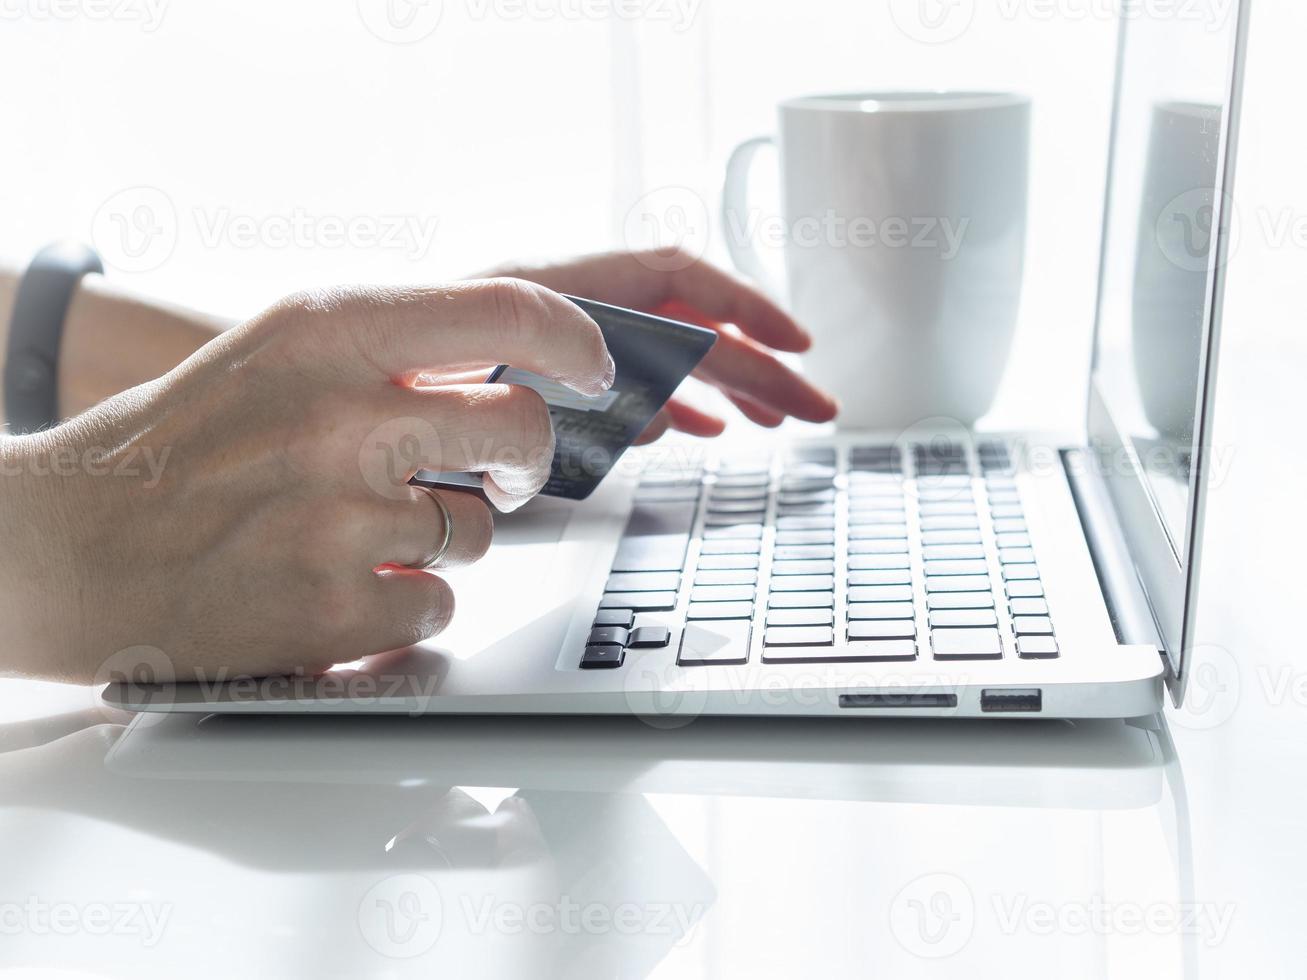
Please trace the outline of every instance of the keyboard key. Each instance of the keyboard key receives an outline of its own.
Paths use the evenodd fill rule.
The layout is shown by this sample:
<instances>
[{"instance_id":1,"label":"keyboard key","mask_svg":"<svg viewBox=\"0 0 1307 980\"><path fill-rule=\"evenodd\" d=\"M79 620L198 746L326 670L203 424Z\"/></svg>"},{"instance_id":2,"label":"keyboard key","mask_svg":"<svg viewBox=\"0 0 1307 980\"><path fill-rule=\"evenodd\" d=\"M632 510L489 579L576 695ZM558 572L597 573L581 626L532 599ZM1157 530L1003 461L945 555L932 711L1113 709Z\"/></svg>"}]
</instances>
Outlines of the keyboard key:
<instances>
[{"instance_id":1,"label":"keyboard key","mask_svg":"<svg viewBox=\"0 0 1307 980\"><path fill-rule=\"evenodd\" d=\"M1003 578L1007 581L1028 580L1034 580L1039 578L1038 567L1032 563L1027 564L1009 565L1003 566L1002 571Z\"/></svg>"},{"instance_id":2,"label":"keyboard key","mask_svg":"<svg viewBox=\"0 0 1307 980\"><path fill-rule=\"evenodd\" d=\"M1018 656L1023 659L1049 659L1056 658L1059 652L1057 643L1052 636L1019 636L1016 641Z\"/></svg>"},{"instance_id":3,"label":"keyboard key","mask_svg":"<svg viewBox=\"0 0 1307 980\"><path fill-rule=\"evenodd\" d=\"M768 595L767 604L769 609L780 608L832 608L834 601L834 593L829 591L818 592L774 592Z\"/></svg>"},{"instance_id":4,"label":"keyboard key","mask_svg":"<svg viewBox=\"0 0 1307 980\"><path fill-rule=\"evenodd\" d=\"M715 585L757 585L758 571L754 569L724 570L701 570L695 573L694 585L698 586Z\"/></svg>"},{"instance_id":5,"label":"keyboard key","mask_svg":"<svg viewBox=\"0 0 1307 980\"><path fill-rule=\"evenodd\" d=\"M782 516L777 518L776 523L777 530L815 530L834 529L834 516Z\"/></svg>"},{"instance_id":6,"label":"keyboard key","mask_svg":"<svg viewBox=\"0 0 1307 980\"><path fill-rule=\"evenodd\" d=\"M688 622L682 633L678 664L688 666L745 664L748 658L751 623L747 620Z\"/></svg>"},{"instance_id":7,"label":"keyboard key","mask_svg":"<svg viewBox=\"0 0 1307 980\"><path fill-rule=\"evenodd\" d=\"M924 516L919 520L922 531L975 529L977 525L977 518L973 516Z\"/></svg>"},{"instance_id":8,"label":"keyboard key","mask_svg":"<svg viewBox=\"0 0 1307 980\"><path fill-rule=\"evenodd\" d=\"M753 585L710 585L708 586L696 586L692 588L690 595L691 602L752 602L757 588Z\"/></svg>"},{"instance_id":9,"label":"keyboard key","mask_svg":"<svg viewBox=\"0 0 1307 980\"><path fill-rule=\"evenodd\" d=\"M789 626L785 627L767 627L764 633L764 646L777 646L828 646L834 643L834 631L832 627Z\"/></svg>"},{"instance_id":10,"label":"keyboard key","mask_svg":"<svg viewBox=\"0 0 1307 980\"><path fill-rule=\"evenodd\" d=\"M672 502L668 503L637 503L633 508L617 550L613 571L680 571L683 566L697 504L693 502Z\"/></svg>"},{"instance_id":11,"label":"keyboard key","mask_svg":"<svg viewBox=\"0 0 1307 980\"><path fill-rule=\"evenodd\" d=\"M992 593L988 591L974 591L976 592L932 593L927 595L927 606L929 610L944 609L967 609L994 608L994 599Z\"/></svg>"},{"instance_id":12,"label":"keyboard key","mask_svg":"<svg viewBox=\"0 0 1307 980\"><path fill-rule=\"evenodd\" d=\"M698 562L698 569L706 570L758 569L759 565L759 556L755 555L701 555Z\"/></svg>"},{"instance_id":13,"label":"keyboard key","mask_svg":"<svg viewBox=\"0 0 1307 980\"><path fill-rule=\"evenodd\" d=\"M692 603L688 606L687 620L715 620L738 619L751 619L753 614L753 602L712 602Z\"/></svg>"},{"instance_id":14,"label":"keyboard key","mask_svg":"<svg viewBox=\"0 0 1307 980\"><path fill-rule=\"evenodd\" d=\"M969 483L961 485L945 486L919 486L913 495L919 503L947 503L962 500L974 503L974 497Z\"/></svg>"},{"instance_id":15,"label":"keyboard key","mask_svg":"<svg viewBox=\"0 0 1307 980\"><path fill-rule=\"evenodd\" d=\"M848 622L847 637L850 640L895 639L913 639L916 635L915 621L910 619L898 620L856 620Z\"/></svg>"},{"instance_id":16,"label":"keyboard key","mask_svg":"<svg viewBox=\"0 0 1307 980\"><path fill-rule=\"evenodd\" d=\"M851 507L848 519L850 526L856 526L878 524L887 524L904 525L906 521L905 511L901 509L889 509L881 508L858 510Z\"/></svg>"},{"instance_id":17,"label":"keyboard key","mask_svg":"<svg viewBox=\"0 0 1307 980\"><path fill-rule=\"evenodd\" d=\"M670 642L670 631L667 627L659 626L644 626L636 629L631 633L627 646L631 648L662 648L668 646Z\"/></svg>"},{"instance_id":18,"label":"keyboard key","mask_svg":"<svg viewBox=\"0 0 1307 980\"><path fill-rule=\"evenodd\" d=\"M834 529L824 530L776 531L775 542L778 546L801 545L818 545L825 544L832 545L834 541Z\"/></svg>"},{"instance_id":19,"label":"keyboard key","mask_svg":"<svg viewBox=\"0 0 1307 980\"><path fill-rule=\"evenodd\" d=\"M743 554L756 555L760 551L761 545L760 540L746 539L724 539L722 540L705 540L701 547L701 555L732 555Z\"/></svg>"},{"instance_id":20,"label":"keyboard key","mask_svg":"<svg viewBox=\"0 0 1307 980\"><path fill-rule=\"evenodd\" d=\"M995 520L1004 519L1023 519L1024 515L1022 509L1019 505L1009 504L998 504L991 507L991 515Z\"/></svg>"},{"instance_id":21,"label":"keyboard key","mask_svg":"<svg viewBox=\"0 0 1307 980\"><path fill-rule=\"evenodd\" d=\"M1031 580L1009 581L1005 583L1005 592L1010 599L1032 597L1041 597L1045 594L1040 580Z\"/></svg>"},{"instance_id":22,"label":"keyboard key","mask_svg":"<svg viewBox=\"0 0 1307 980\"><path fill-rule=\"evenodd\" d=\"M926 579L926 589L928 593L935 592L958 592L985 591L990 588L988 577L983 575L962 575L960 576L938 576Z\"/></svg>"},{"instance_id":23,"label":"keyboard key","mask_svg":"<svg viewBox=\"0 0 1307 980\"><path fill-rule=\"evenodd\" d=\"M763 661L770 664L796 663L906 661L915 659L917 655L916 644L913 639L883 639L864 641L850 641L839 646L819 647L769 647L764 650Z\"/></svg>"},{"instance_id":24,"label":"keyboard key","mask_svg":"<svg viewBox=\"0 0 1307 980\"><path fill-rule=\"evenodd\" d=\"M852 602L848 604L848 610L847 619L852 620L903 619L913 619L915 615L914 605L910 602L904 601L891 602Z\"/></svg>"},{"instance_id":25,"label":"keyboard key","mask_svg":"<svg viewBox=\"0 0 1307 980\"><path fill-rule=\"evenodd\" d=\"M613 645L624 646L628 643L630 636L628 629L620 627L596 627L591 630L588 640L588 645Z\"/></svg>"},{"instance_id":26,"label":"keyboard key","mask_svg":"<svg viewBox=\"0 0 1307 980\"><path fill-rule=\"evenodd\" d=\"M870 524L853 526L849 528L849 540L887 539L906 538L909 531L905 524Z\"/></svg>"},{"instance_id":27,"label":"keyboard key","mask_svg":"<svg viewBox=\"0 0 1307 980\"><path fill-rule=\"evenodd\" d=\"M675 591L679 589L681 576L679 572L641 572L637 573L615 573L610 576L605 587L605 592L634 592Z\"/></svg>"},{"instance_id":28,"label":"keyboard key","mask_svg":"<svg viewBox=\"0 0 1307 980\"><path fill-rule=\"evenodd\" d=\"M1030 546L1030 539L1028 534L1024 533L1005 533L996 535L996 544L1000 549L1007 548L1024 548Z\"/></svg>"},{"instance_id":29,"label":"keyboard key","mask_svg":"<svg viewBox=\"0 0 1307 980\"><path fill-rule=\"evenodd\" d=\"M954 501L940 502L921 502L918 506L918 513L924 517L947 516L964 516L975 517L976 509L973 501L965 499L959 499Z\"/></svg>"},{"instance_id":30,"label":"keyboard key","mask_svg":"<svg viewBox=\"0 0 1307 980\"><path fill-rule=\"evenodd\" d=\"M999 659L1002 655L1002 647L999 631L995 628L932 629L930 636L935 659L946 660L975 659Z\"/></svg>"},{"instance_id":31,"label":"keyboard key","mask_svg":"<svg viewBox=\"0 0 1307 980\"><path fill-rule=\"evenodd\" d=\"M825 490L833 490L834 478L807 478L803 477L795 478L782 477L779 487L779 492L786 495L818 493Z\"/></svg>"},{"instance_id":32,"label":"keyboard key","mask_svg":"<svg viewBox=\"0 0 1307 980\"><path fill-rule=\"evenodd\" d=\"M850 541L848 545L848 551L850 555L876 554L908 554L908 543L906 537L898 539L858 540Z\"/></svg>"},{"instance_id":33,"label":"keyboard key","mask_svg":"<svg viewBox=\"0 0 1307 980\"><path fill-rule=\"evenodd\" d=\"M1012 598L1008 604L1010 613L1015 616L1022 615L1047 615L1049 610L1046 600L1042 598Z\"/></svg>"},{"instance_id":34,"label":"keyboard key","mask_svg":"<svg viewBox=\"0 0 1307 980\"><path fill-rule=\"evenodd\" d=\"M998 555L1000 563L1005 564L1012 564L1035 563L1035 558L1033 549L1029 548L999 548Z\"/></svg>"},{"instance_id":35,"label":"keyboard key","mask_svg":"<svg viewBox=\"0 0 1307 980\"><path fill-rule=\"evenodd\" d=\"M1046 616L1033 616L1019 615L1013 617L1013 625L1014 631L1018 636L1031 635L1052 635L1054 631L1050 618Z\"/></svg>"},{"instance_id":36,"label":"keyboard key","mask_svg":"<svg viewBox=\"0 0 1307 980\"><path fill-rule=\"evenodd\" d=\"M761 534L762 522L766 516L766 511L749 511L744 514L708 514L703 520L703 527L710 528L734 528L743 525L759 528L759 534ZM743 534L724 534L725 537L755 537L751 531Z\"/></svg>"},{"instance_id":37,"label":"keyboard key","mask_svg":"<svg viewBox=\"0 0 1307 980\"><path fill-rule=\"evenodd\" d=\"M942 545L981 544L981 536L978 528L972 529L959 529L932 531L925 531L920 535L924 546Z\"/></svg>"},{"instance_id":38,"label":"keyboard key","mask_svg":"<svg viewBox=\"0 0 1307 980\"><path fill-rule=\"evenodd\" d=\"M849 603L858 602L911 602L913 598L913 591L910 586L898 585L891 586L851 586L848 590L848 599Z\"/></svg>"},{"instance_id":39,"label":"keyboard key","mask_svg":"<svg viewBox=\"0 0 1307 980\"><path fill-rule=\"evenodd\" d=\"M1017 489L990 488L987 492L987 498L991 508L998 506L1019 506L1020 498ZM1004 516L1020 516L1010 514Z\"/></svg>"},{"instance_id":40,"label":"keyboard key","mask_svg":"<svg viewBox=\"0 0 1307 980\"><path fill-rule=\"evenodd\" d=\"M838 660L851 662L900 661L914 660L917 656L917 645L914 639L875 639L871 640L850 640L839 652Z\"/></svg>"},{"instance_id":41,"label":"keyboard key","mask_svg":"<svg viewBox=\"0 0 1307 980\"><path fill-rule=\"evenodd\" d=\"M716 502L742 500L753 500L760 509L765 505L766 493L765 485L757 486L737 486L714 484L708 488L708 497L710 505Z\"/></svg>"},{"instance_id":42,"label":"keyboard key","mask_svg":"<svg viewBox=\"0 0 1307 980\"><path fill-rule=\"evenodd\" d=\"M985 552L983 546L975 544L966 545L929 545L923 547L923 557L927 563L934 561L984 560Z\"/></svg>"},{"instance_id":43,"label":"keyboard key","mask_svg":"<svg viewBox=\"0 0 1307 980\"><path fill-rule=\"evenodd\" d=\"M773 577L770 584L770 588L773 593L782 592L828 591L834 589L834 575L809 575L807 576L787 576Z\"/></svg>"},{"instance_id":44,"label":"keyboard key","mask_svg":"<svg viewBox=\"0 0 1307 980\"><path fill-rule=\"evenodd\" d=\"M605 593L601 599L600 608L623 608L638 611L669 611L674 609L676 604L676 592L619 592Z\"/></svg>"},{"instance_id":45,"label":"keyboard key","mask_svg":"<svg viewBox=\"0 0 1307 980\"><path fill-rule=\"evenodd\" d=\"M987 563L983 560L926 560L924 566L925 576L987 575L988 571Z\"/></svg>"},{"instance_id":46,"label":"keyboard key","mask_svg":"<svg viewBox=\"0 0 1307 980\"><path fill-rule=\"evenodd\" d=\"M1008 518L1004 519L995 519L993 522L994 529L996 534L1001 534L1017 532L1023 533L1027 532L1027 527L1024 519L1015 519Z\"/></svg>"},{"instance_id":47,"label":"keyboard key","mask_svg":"<svg viewBox=\"0 0 1307 980\"><path fill-rule=\"evenodd\" d=\"M624 647L615 645L591 645L586 647L579 666L584 669L615 668L621 666L624 658Z\"/></svg>"},{"instance_id":48,"label":"keyboard key","mask_svg":"<svg viewBox=\"0 0 1307 980\"><path fill-rule=\"evenodd\" d=\"M832 543L831 545L811 545L781 546L774 549L773 555L774 561L808 560L819 559L834 559L834 548Z\"/></svg>"},{"instance_id":49,"label":"keyboard key","mask_svg":"<svg viewBox=\"0 0 1307 980\"><path fill-rule=\"evenodd\" d=\"M611 609L600 609L596 614L593 625L597 627L620 627L628 629L633 625L635 615L633 610L615 608Z\"/></svg>"},{"instance_id":50,"label":"keyboard key","mask_svg":"<svg viewBox=\"0 0 1307 980\"><path fill-rule=\"evenodd\" d=\"M774 561L771 568L771 575L776 576L813 575L833 575L835 571L835 565L832 559L822 560Z\"/></svg>"},{"instance_id":51,"label":"keyboard key","mask_svg":"<svg viewBox=\"0 0 1307 980\"><path fill-rule=\"evenodd\" d=\"M821 504L833 504L837 495L834 489L801 492L779 492L778 497L778 506L786 506Z\"/></svg>"},{"instance_id":52,"label":"keyboard key","mask_svg":"<svg viewBox=\"0 0 1307 980\"><path fill-rule=\"evenodd\" d=\"M853 571L883 569L905 569L910 567L910 556L905 552L897 554L882 554L850 555L847 561L848 570Z\"/></svg>"},{"instance_id":53,"label":"keyboard key","mask_svg":"<svg viewBox=\"0 0 1307 980\"><path fill-rule=\"evenodd\" d=\"M834 613L832 608L796 608L794 609L769 609L766 614L766 626L833 626L834 620Z\"/></svg>"},{"instance_id":54,"label":"keyboard key","mask_svg":"<svg viewBox=\"0 0 1307 980\"><path fill-rule=\"evenodd\" d=\"M933 628L984 627L998 625L997 616L993 609L953 609L951 610L930 610L929 615L929 626Z\"/></svg>"},{"instance_id":55,"label":"keyboard key","mask_svg":"<svg viewBox=\"0 0 1307 980\"><path fill-rule=\"evenodd\" d=\"M847 580L849 586L895 585L909 585L911 581L911 572L907 567L898 569L885 569L854 571L849 572Z\"/></svg>"},{"instance_id":56,"label":"keyboard key","mask_svg":"<svg viewBox=\"0 0 1307 980\"><path fill-rule=\"evenodd\" d=\"M779 517L818 516L833 517L835 513L835 507L833 503L800 503L798 504L778 504L777 513Z\"/></svg>"},{"instance_id":57,"label":"keyboard key","mask_svg":"<svg viewBox=\"0 0 1307 980\"><path fill-rule=\"evenodd\" d=\"M704 540L745 539L757 540L761 538L763 533L762 523L730 523L723 525L706 525L703 534Z\"/></svg>"},{"instance_id":58,"label":"keyboard key","mask_svg":"<svg viewBox=\"0 0 1307 980\"><path fill-rule=\"evenodd\" d=\"M747 500L717 499L710 502L707 507L708 513L726 515L730 514L749 513L762 509L754 500Z\"/></svg>"}]
</instances>

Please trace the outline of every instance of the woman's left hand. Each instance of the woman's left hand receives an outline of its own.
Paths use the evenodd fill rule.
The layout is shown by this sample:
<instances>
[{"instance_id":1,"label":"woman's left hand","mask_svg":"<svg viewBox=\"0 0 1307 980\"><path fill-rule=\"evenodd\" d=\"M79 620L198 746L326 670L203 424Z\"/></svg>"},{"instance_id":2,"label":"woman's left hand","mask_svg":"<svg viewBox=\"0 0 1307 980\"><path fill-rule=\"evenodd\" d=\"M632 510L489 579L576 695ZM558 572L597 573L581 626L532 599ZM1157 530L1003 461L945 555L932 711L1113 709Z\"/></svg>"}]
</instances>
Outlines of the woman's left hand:
<instances>
[{"instance_id":1,"label":"woman's left hand","mask_svg":"<svg viewBox=\"0 0 1307 980\"><path fill-rule=\"evenodd\" d=\"M532 281L553 290L693 323L715 330L720 337L694 375L720 389L745 416L761 426L776 427L788 416L811 422L827 422L838 413L838 402L780 361L773 352L803 352L811 346L811 338L793 319L757 289L706 262L675 251L659 250L648 252L618 252L599 254L548 265L499 267L486 275L505 276ZM669 428L700 436L716 436L724 430L725 420L674 396L642 435L640 442L653 441Z\"/></svg>"}]
</instances>

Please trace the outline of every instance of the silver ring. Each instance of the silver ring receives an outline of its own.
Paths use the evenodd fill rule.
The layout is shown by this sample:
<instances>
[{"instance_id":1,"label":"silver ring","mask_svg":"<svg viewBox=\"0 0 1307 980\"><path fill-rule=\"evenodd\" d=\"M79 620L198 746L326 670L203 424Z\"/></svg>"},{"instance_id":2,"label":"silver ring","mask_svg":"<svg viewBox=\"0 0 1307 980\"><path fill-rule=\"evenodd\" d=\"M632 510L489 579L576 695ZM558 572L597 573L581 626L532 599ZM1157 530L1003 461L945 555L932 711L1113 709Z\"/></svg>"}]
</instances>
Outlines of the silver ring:
<instances>
[{"instance_id":1,"label":"silver ring","mask_svg":"<svg viewBox=\"0 0 1307 980\"><path fill-rule=\"evenodd\" d=\"M445 557L450 547L453 536L453 518L449 507L439 494L433 488L418 485L436 504L441 513L444 526L443 538L434 555L427 561L418 567L425 569L432 568Z\"/></svg>"}]
</instances>

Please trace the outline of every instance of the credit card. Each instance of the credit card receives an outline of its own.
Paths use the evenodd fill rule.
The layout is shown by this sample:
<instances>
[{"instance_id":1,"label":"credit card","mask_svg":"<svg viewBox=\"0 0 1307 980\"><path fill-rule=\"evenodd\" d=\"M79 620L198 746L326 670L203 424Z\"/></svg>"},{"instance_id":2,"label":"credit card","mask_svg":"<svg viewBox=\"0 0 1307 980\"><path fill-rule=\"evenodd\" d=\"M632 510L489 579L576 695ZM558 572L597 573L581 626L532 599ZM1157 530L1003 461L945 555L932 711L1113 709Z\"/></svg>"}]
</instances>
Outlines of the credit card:
<instances>
[{"instance_id":1,"label":"credit card","mask_svg":"<svg viewBox=\"0 0 1307 980\"><path fill-rule=\"evenodd\" d=\"M536 374L507 365L496 367L486 382L524 385L540 393L548 405L557 443L549 479L542 491L546 495L579 500L589 496L714 344L717 333L701 327L580 298L566 296L597 322L616 366L615 382L609 392L589 397ZM431 485L480 487L480 475L420 471L413 481Z\"/></svg>"}]
</instances>

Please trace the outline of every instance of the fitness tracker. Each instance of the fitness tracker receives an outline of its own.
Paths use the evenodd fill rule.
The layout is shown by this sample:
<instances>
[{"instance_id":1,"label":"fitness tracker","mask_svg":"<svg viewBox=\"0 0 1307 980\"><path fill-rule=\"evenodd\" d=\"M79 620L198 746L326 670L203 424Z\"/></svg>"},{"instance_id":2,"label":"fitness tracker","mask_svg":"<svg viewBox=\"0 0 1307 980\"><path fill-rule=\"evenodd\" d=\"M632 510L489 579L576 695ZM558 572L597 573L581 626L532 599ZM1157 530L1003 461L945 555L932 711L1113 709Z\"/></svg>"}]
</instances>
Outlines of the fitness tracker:
<instances>
[{"instance_id":1,"label":"fitness tracker","mask_svg":"<svg viewBox=\"0 0 1307 980\"><path fill-rule=\"evenodd\" d=\"M88 273L103 273L103 267L98 255L88 247L76 242L63 242L44 247L33 259L19 284L12 311L4 371L4 407L9 429L15 433L31 432L51 426L59 420L57 383L59 354L66 315L73 293L82 277Z\"/></svg>"}]
</instances>

